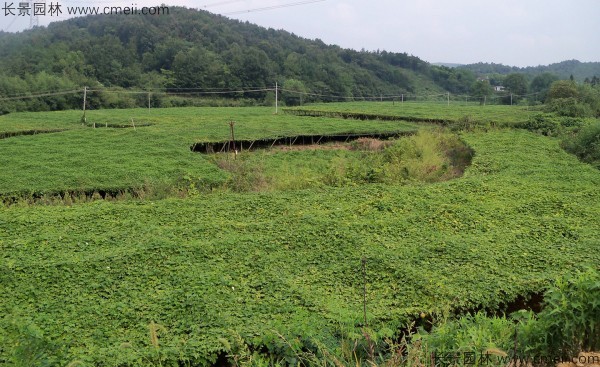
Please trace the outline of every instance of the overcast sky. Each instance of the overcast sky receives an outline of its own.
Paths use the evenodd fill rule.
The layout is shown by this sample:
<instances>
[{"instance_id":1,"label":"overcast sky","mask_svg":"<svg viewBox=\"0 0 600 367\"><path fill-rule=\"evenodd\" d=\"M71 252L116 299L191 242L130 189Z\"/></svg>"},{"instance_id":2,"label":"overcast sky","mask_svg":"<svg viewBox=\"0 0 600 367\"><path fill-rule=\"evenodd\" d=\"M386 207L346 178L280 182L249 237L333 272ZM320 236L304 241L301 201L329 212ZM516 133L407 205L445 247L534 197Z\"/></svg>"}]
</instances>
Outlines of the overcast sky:
<instances>
[{"instance_id":1,"label":"overcast sky","mask_svg":"<svg viewBox=\"0 0 600 367\"><path fill-rule=\"evenodd\" d=\"M520 66L544 65L571 59L583 61L600 61L600 0L411 0L327 0L310 2L303 0L162 0L166 5L179 5L202 9L276 29L284 29L306 38L319 38L326 43L354 49L383 50L412 54L430 62L472 63L481 61ZM157 0L99 0L93 1L71 0L51 0L64 8L68 6L130 6L135 3L137 7L157 5ZM5 10L0 10L0 29L13 32L28 28L29 20L3 14ZM305 4L268 10L246 11L300 2ZM60 18L47 16L39 16L41 26ZM238 11L245 11L240 14L230 14ZM8 0L17 4L20 0ZM5 0L0 0L3 7Z\"/></svg>"}]
</instances>

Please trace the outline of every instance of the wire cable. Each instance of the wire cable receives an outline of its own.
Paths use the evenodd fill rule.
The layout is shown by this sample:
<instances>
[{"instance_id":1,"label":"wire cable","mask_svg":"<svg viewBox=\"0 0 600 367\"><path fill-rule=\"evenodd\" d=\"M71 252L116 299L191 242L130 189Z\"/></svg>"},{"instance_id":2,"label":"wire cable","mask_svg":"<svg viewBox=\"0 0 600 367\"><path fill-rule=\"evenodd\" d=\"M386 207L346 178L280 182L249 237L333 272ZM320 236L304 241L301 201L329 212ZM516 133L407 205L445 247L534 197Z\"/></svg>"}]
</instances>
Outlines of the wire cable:
<instances>
[{"instance_id":1,"label":"wire cable","mask_svg":"<svg viewBox=\"0 0 600 367\"><path fill-rule=\"evenodd\" d=\"M325 0L306 0L308 1L303 1L292 3L263 7L237 11L223 13L220 15L235 15L256 12L265 11L277 9L298 6L327 1Z\"/></svg>"},{"instance_id":2,"label":"wire cable","mask_svg":"<svg viewBox=\"0 0 600 367\"><path fill-rule=\"evenodd\" d=\"M16 100L21 99L28 99L41 97L54 96L71 94L82 93L82 90L73 90L71 91L49 93L39 94L26 96L14 97L0 98L0 101Z\"/></svg>"},{"instance_id":3,"label":"wire cable","mask_svg":"<svg viewBox=\"0 0 600 367\"><path fill-rule=\"evenodd\" d=\"M236 3L244 1L245 0L228 0L230 1L224 1L215 3L211 3L203 6L201 7L204 8L214 7Z\"/></svg>"}]
</instances>

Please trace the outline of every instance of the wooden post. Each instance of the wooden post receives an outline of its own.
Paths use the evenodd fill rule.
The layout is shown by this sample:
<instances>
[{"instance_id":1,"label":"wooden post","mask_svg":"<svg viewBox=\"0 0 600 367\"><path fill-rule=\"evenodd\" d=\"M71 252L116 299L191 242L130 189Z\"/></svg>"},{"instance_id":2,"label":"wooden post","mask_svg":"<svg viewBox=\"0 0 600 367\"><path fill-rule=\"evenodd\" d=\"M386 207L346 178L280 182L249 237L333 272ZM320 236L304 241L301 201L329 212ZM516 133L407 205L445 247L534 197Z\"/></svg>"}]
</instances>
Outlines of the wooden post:
<instances>
[{"instance_id":1,"label":"wooden post","mask_svg":"<svg viewBox=\"0 0 600 367\"><path fill-rule=\"evenodd\" d=\"M275 91L275 114L278 114L278 82L276 82Z\"/></svg>"},{"instance_id":2,"label":"wooden post","mask_svg":"<svg viewBox=\"0 0 600 367\"><path fill-rule=\"evenodd\" d=\"M448 107L450 104L450 97L449 99L450 94L448 91L447 96L447 101Z\"/></svg>"},{"instance_id":3,"label":"wooden post","mask_svg":"<svg viewBox=\"0 0 600 367\"><path fill-rule=\"evenodd\" d=\"M149 91L148 96L148 108L150 111L151 107L151 94Z\"/></svg>"},{"instance_id":4,"label":"wooden post","mask_svg":"<svg viewBox=\"0 0 600 367\"><path fill-rule=\"evenodd\" d=\"M83 105L83 124L87 123L86 116L86 106L87 90L87 86L84 86L84 90Z\"/></svg>"},{"instance_id":5,"label":"wooden post","mask_svg":"<svg viewBox=\"0 0 600 367\"><path fill-rule=\"evenodd\" d=\"M363 257L361 263L362 263L363 281L363 312L364 322L363 327L367 327L368 326L367 319L367 311L366 306L367 302L366 299L367 295L366 284L367 280L366 267L366 259L367 258Z\"/></svg>"},{"instance_id":6,"label":"wooden post","mask_svg":"<svg viewBox=\"0 0 600 367\"><path fill-rule=\"evenodd\" d=\"M232 147L235 155L235 159L237 159L237 152L235 144L234 127L235 123L234 121L230 121L229 123L230 127L230 132L231 136L230 143L230 150Z\"/></svg>"}]
</instances>

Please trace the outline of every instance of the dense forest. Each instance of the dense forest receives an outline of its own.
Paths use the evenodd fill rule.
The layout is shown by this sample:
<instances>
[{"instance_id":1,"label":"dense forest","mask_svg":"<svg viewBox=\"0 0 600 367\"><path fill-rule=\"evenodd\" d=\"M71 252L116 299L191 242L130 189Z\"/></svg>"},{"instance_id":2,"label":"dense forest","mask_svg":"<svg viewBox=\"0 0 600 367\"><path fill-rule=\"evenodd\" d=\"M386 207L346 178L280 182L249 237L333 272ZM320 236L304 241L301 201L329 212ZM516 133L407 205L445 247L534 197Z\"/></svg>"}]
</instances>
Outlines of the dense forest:
<instances>
[{"instance_id":1,"label":"dense forest","mask_svg":"<svg viewBox=\"0 0 600 367\"><path fill-rule=\"evenodd\" d=\"M188 96L217 96L220 101L224 100L255 104L273 102L275 83L283 88L282 101L287 104L297 104L309 101L326 101L408 94L432 95L449 92L453 94L469 94L476 97L493 94L492 85L503 85L505 76L483 82L478 70L431 65L415 56L404 53L357 51L302 38L283 30L268 29L199 10L176 7L170 9L170 15L129 17L100 15L75 18L15 34L0 32L0 113L27 110L36 111L81 108L81 94L61 92L90 88L88 103L90 108L110 108L144 106L150 92L152 106L165 107L195 103ZM533 80L526 78L510 93L521 95L527 93ZM132 91L147 91L146 95L131 93ZM546 83L541 86L546 90L550 85ZM21 97L41 95L35 98Z\"/></svg>"},{"instance_id":2,"label":"dense forest","mask_svg":"<svg viewBox=\"0 0 600 367\"><path fill-rule=\"evenodd\" d=\"M272 88L276 82L295 90L328 96L353 97L421 92L428 90L440 93L446 83L452 87L454 74L462 75L466 72L437 69L420 59L403 53L373 52L361 52L328 45L319 40L307 40L285 31L265 28L205 12L183 8L170 8L170 15L125 17L121 16L88 16L50 24L47 28L37 28L17 34L0 33L0 97L33 94L90 87L177 91L193 89L212 90L239 90ZM70 97L53 97L38 100L37 104L20 100L3 103L5 109L62 109L76 106ZM267 97L265 90L253 93L224 95L228 97L263 99ZM82 98L76 97L78 106Z\"/></svg>"}]
</instances>

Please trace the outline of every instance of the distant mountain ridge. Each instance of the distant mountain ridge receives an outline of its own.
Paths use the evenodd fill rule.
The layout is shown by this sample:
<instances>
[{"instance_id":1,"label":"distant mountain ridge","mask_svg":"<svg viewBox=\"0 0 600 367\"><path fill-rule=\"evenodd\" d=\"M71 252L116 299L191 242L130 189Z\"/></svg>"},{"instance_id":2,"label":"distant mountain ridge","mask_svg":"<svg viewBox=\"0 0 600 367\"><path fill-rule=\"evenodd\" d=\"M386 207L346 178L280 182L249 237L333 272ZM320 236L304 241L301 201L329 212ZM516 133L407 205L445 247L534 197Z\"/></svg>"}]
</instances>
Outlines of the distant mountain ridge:
<instances>
[{"instance_id":1,"label":"distant mountain ridge","mask_svg":"<svg viewBox=\"0 0 600 367\"><path fill-rule=\"evenodd\" d=\"M436 62L431 64L437 66L442 66L451 68L455 68L463 66L465 66L465 64L458 63L440 62Z\"/></svg>"},{"instance_id":2,"label":"distant mountain ridge","mask_svg":"<svg viewBox=\"0 0 600 367\"><path fill-rule=\"evenodd\" d=\"M501 64L491 63L478 63L459 66L462 69L468 70L478 75L486 75L495 74L506 75L512 73L521 73L533 76L548 72L556 75L562 79L569 79L572 75L574 79L581 82L588 78L595 76L600 76L600 62L581 62L577 60L567 60L562 62L545 65L522 67L509 66Z\"/></svg>"}]
</instances>

